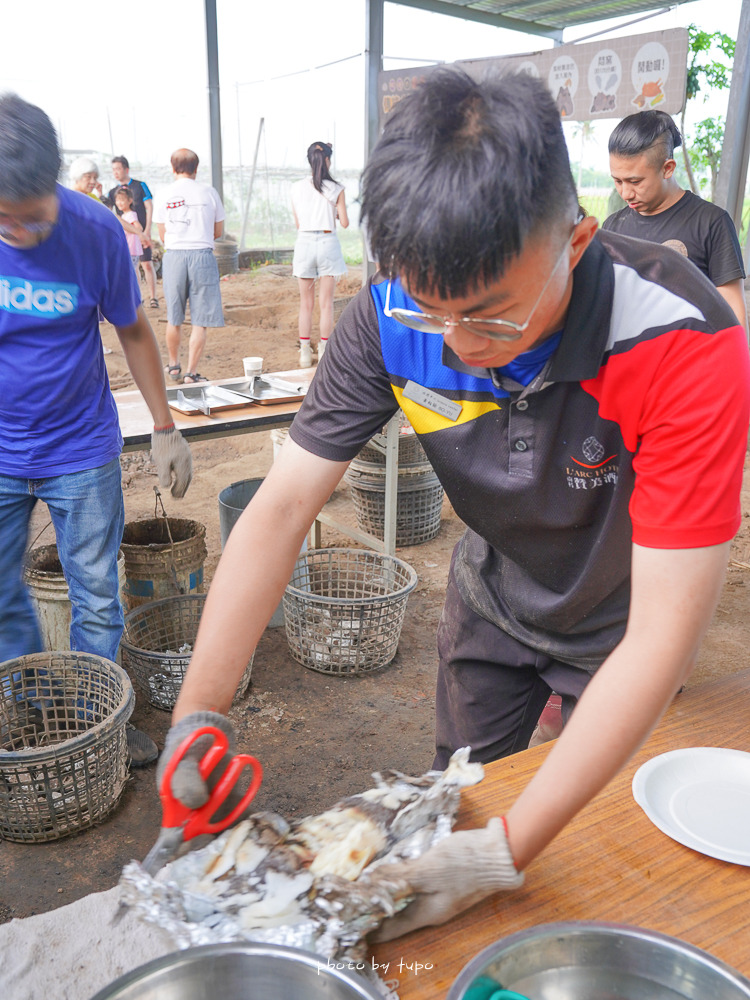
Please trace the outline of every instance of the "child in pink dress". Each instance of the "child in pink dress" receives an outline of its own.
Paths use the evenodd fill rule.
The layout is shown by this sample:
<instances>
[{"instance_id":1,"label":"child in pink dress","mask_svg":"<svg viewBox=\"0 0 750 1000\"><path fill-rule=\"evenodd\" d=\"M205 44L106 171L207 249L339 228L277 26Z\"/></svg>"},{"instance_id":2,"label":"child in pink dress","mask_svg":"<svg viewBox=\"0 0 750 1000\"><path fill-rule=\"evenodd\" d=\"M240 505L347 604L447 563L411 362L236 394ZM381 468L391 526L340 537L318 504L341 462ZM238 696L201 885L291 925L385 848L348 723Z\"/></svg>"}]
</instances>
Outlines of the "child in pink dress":
<instances>
[{"instance_id":1,"label":"child in pink dress","mask_svg":"<svg viewBox=\"0 0 750 1000\"><path fill-rule=\"evenodd\" d=\"M139 263L143 250L138 233L143 231L142 227L133 208L133 197L128 187L122 186L115 192L115 203L120 214L120 220L128 225L123 225L130 254L137 276L139 273Z\"/></svg>"}]
</instances>

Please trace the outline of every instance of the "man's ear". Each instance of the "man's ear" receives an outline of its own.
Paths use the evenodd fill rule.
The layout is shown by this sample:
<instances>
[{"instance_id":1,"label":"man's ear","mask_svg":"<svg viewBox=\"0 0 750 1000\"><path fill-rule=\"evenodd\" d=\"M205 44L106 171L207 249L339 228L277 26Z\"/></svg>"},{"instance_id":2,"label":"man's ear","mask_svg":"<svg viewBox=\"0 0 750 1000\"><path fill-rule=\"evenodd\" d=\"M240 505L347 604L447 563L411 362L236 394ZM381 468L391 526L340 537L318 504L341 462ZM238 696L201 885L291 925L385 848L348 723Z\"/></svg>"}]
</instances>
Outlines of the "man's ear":
<instances>
[{"instance_id":1,"label":"man's ear","mask_svg":"<svg viewBox=\"0 0 750 1000\"><path fill-rule=\"evenodd\" d=\"M598 223L597 219L591 216L586 216L576 225L571 242L570 253L570 267L571 271L575 267L593 239L598 228Z\"/></svg>"},{"instance_id":2,"label":"man's ear","mask_svg":"<svg viewBox=\"0 0 750 1000\"><path fill-rule=\"evenodd\" d=\"M673 175L675 171L677 165L675 159L672 158L665 160L662 169L665 180L669 180Z\"/></svg>"}]
</instances>

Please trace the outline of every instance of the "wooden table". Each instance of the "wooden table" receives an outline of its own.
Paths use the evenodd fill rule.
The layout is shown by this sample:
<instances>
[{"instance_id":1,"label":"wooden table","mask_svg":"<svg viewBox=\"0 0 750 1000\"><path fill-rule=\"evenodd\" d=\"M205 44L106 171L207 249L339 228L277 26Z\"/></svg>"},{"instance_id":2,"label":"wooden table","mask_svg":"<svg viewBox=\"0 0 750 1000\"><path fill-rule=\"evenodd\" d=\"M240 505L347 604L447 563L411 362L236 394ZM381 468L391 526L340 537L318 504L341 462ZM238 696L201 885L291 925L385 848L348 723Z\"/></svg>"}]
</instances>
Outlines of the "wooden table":
<instances>
[{"instance_id":1,"label":"wooden table","mask_svg":"<svg viewBox=\"0 0 750 1000\"><path fill-rule=\"evenodd\" d=\"M672 841L652 824L631 796L633 774L647 759L669 750L699 746L718 746L750 751L750 670L728 678L690 688L679 694L651 738L615 780L583 810L528 869L524 888L510 894L498 894L441 927L424 929L375 948L372 961L390 964L384 979L398 979L400 1000L442 999L463 966L482 949L502 937L541 923L576 920L598 920L636 925L677 937L709 952L750 977L750 935L747 927L750 898L750 868L712 859ZM463 793L457 828L484 826L488 819L506 810L541 764L552 744L546 744L488 765L483 782Z\"/></svg>"},{"instance_id":2,"label":"wooden table","mask_svg":"<svg viewBox=\"0 0 750 1000\"><path fill-rule=\"evenodd\" d=\"M175 425L190 443L235 435L269 430L290 425L301 405L301 401L276 405L249 403L247 407L220 411L207 415L202 414L184 415L170 408ZM321 525L325 524L349 536L373 549L393 555L396 549L398 471L398 417L390 421L386 435L377 435L371 443L382 450L385 455L384 535L383 539L345 524L323 509L311 527L310 547L322 547ZM136 389L113 392L124 442L123 452L150 450L153 420L141 392ZM298 383L309 383L315 372L315 368L269 373L278 378L287 378ZM243 376L204 383L205 385L238 383L246 380Z\"/></svg>"},{"instance_id":3,"label":"wooden table","mask_svg":"<svg viewBox=\"0 0 750 1000\"><path fill-rule=\"evenodd\" d=\"M299 400L291 403L264 405L249 402L249 406L238 409L220 411L209 415L199 414L187 416L169 408L176 426L190 442L268 430L290 425L301 404ZM127 452L150 449L153 420L141 392L137 389L114 392L124 443L123 451ZM289 378L297 382L309 382L315 372L313 368L272 373L279 378ZM236 378L215 380L206 385L244 382L244 375Z\"/></svg>"}]
</instances>

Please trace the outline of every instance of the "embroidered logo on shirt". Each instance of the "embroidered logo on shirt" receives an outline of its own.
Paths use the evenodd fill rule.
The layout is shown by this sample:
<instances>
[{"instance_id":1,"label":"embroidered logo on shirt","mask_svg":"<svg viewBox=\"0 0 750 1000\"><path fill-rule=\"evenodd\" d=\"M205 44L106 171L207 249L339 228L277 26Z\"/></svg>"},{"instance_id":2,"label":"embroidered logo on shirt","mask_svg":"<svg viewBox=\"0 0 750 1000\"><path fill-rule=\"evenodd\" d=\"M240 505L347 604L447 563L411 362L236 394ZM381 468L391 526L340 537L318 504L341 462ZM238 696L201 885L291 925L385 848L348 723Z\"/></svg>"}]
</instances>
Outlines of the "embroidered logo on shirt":
<instances>
[{"instance_id":1,"label":"embroidered logo on shirt","mask_svg":"<svg viewBox=\"0 0 750 1000\"><path fill-rule=\"evenodd\" d=\"M602 444L594 437L590 435L583 443L582 448L582 452L585 458L591 463L595 463L601 460L605 454L605 450Z\"/></svg>"},{"instance_id":2,"label":"embroidered logo on shirt","mask_svg":"<svg viewBox=\"0 0 750 1000\"><path fill-rule=\"evenodd\" d=\"M78 305L79 286L71 284L33 282L20 278L0 275L0 309L12 313L47 318L54 318L75 312Z\"/></svg>"},{"instance_id":3,"label":"embroidered logo on shirt","mask_svg":"<svg viewBox=\"0 0 750 1000\"><path fill-rule=\"evenodd\" d=\"M581 445L581 453L587 461L582 461L571 454L570 459L573 465L566 468L566 474L567 486L572 489L581 490L588 490L607 485L617 484L619 467L616 453L607 455L604 445L593 435L586 438Z\"/></svg>"}]
</instances>

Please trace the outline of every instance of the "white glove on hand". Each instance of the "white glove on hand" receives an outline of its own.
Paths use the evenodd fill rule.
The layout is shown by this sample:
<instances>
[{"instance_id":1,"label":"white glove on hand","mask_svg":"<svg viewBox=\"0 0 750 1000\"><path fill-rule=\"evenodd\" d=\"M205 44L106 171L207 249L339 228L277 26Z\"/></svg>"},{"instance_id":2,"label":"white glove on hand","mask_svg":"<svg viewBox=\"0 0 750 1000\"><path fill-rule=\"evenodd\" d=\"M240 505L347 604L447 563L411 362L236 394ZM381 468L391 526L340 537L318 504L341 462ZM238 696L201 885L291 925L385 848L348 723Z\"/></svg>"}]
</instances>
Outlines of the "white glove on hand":
<instances>
[{"instance_id":1,"label":"white glove on hand","mask_svg":"<svg viewBox=\"0 0 750 1000\"><path fill-rule=\"evenodd\" d=\"M159 482L162 487L171 487L171 495L177 498L184 497L192 477L192 459L190 449L182 434L173 426L153 430L151 441L151 455L157 469Z\"/></svg>"},{"instance_id":2,"label":"white glove on hand","mask_svg":"<svg viewBox=\"0 0 750 1000\"><path fill-rule=\"evenodd\" d=\"M400 914L386 920L369 940L373 942L388 941L423 926L441 924L498 890L518 888L523 884L524 876L516 870L501 818L491 818L485 828L453 833L416 859L382 866L380 870L388 872L389 878L403 878L417 895Z\"/></svg>"},{"instance_id":3,"label":"white glove on hand","mask_svg":"<svg viewBox=\"0 0 750 1000\"><path fill-rule=\"evenodd\" d=\"M169 730L163 751L157 765L156 774L157 790L160 790L164 771L168 763L184 740L199 728L209 725L221 730L228 737L229 749L205 781L200 775L199 763L213 741L210 735L197 739L172 776L171 787L173 795L187 808L196 809L208 802L211 790L222 776L235 752L236 742L233 727L227 718L219 713L208 711L199 711L186 716ZM243 793L237 787L228 797L217 818L228 813L237 803Z\"/></svg>"}]
</instances>

